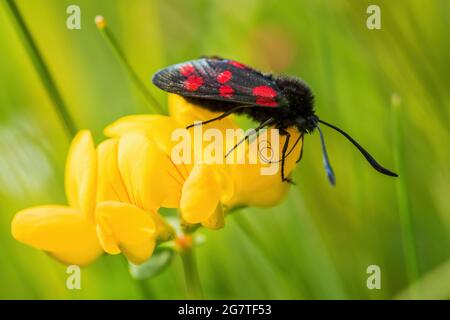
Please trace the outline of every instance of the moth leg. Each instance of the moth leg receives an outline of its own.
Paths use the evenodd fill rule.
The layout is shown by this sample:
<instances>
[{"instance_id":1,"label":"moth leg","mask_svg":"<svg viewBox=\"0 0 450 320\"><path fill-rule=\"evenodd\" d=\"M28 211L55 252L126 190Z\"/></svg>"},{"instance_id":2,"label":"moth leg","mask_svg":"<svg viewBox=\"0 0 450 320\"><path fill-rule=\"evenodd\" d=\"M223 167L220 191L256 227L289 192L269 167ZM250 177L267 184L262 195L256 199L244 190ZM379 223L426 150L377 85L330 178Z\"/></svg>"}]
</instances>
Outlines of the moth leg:
<instances>
[{"instance_id":1,"label":"moth leg","mask_svg":"<svg viewBox=\"0 0 450 320\"><path fill-rule=\"evenodd\" d=\"M299 142L301 140L303 140L303 134L299 136L289 151L285 154L284 158L286 158L292 153ZM266 162L270 164L277 163L281 162L281 159L276 161L272 161L270 160ZM301 160L297 160L297 162Z\"/></svg>"},{"instance_id":2,"label":"moth leg","mask_svg":"<svg viewBox=\"0 0 450 320\"><path fill-rule=\"evenodd\" d=\"M293 184L295 184L290 178L286 177L284 171L286 154L289 144L290 136L291 136L289 132L283 129L280 129L280 133L283 135L286 135L286 139L282 150L281 169L281 177L283 182L287 182Z\"/></svg>"},{"instance_id":3,"label":"moth leg","mask_svg":"<svg viewBox=\"0 0 450 320\"><path fill-rule=\"evenodd\" d=\"M295 162L297 163L301 161L302 159L303 154L304 140L304 134L301 135L302 144L300 154L298 160Z\"/></svg>"},{"instance_id":4,"label":"moth leg","mask_svg":"<svg viewBox=\"0 0 450 320\"><path fill-rule=\"evenodd\" d=\"M269 119L265 121L262 123L250 133L246 134L244 138L243 138L231 149L226 153L225 157L227 157L241 144L250 138L253 134L257 134L262 128L266 126L274 123L274 119L273 118L269 118Z\"/></svg>"},{"instance_id":5,"label":"moth leg","mask_svg":"<svg viewBox=\"0 0 450 320\"><path fill-rule=\"evenodd\" d=\"M238 106L236 107L231 109L225 112L219 116L208 120L192 124L186 127L186 129L189 129L195 126L204 125L215 121L220 120L245 107L246 106Z\"/></svg>"}]
</instances>

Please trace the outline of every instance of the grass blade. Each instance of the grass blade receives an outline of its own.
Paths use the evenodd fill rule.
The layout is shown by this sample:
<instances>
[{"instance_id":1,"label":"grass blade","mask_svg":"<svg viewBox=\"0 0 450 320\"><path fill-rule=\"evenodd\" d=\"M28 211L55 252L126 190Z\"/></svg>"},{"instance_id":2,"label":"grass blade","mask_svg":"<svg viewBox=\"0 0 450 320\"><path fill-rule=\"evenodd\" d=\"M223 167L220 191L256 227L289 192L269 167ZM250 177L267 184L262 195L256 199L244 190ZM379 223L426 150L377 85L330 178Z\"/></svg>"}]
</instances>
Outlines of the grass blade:
<instances>
[{"instance_id":1,"label":"grass blade","mask_svg":"<svg viewBox=\"0 0 450 320\"><path fill-rule=\"evenodd\" d=\"M163 114L163 109L158 102L149 91L145 85L140 79L128 61L121 46L120 45L112 32L107 25L105 20L103 16L98 16L94 19L97 27L106 41L110 46L112 50L116 55L119 61L125 69L133 82L138 89L144 97L150 107L152 112Z\"/></svg>"},{"instance_id":2,"label":"grass blade","mask_svg":"<svg viewBox=\"0 0 450 320\"><path fill-rule=\"evenodd\" d=\"M17 6L13 0L5 0L4 3L6 9L10 14L11 20L12 20L17 31L20 35L22 40L42 82L44 85L57 113L64 125L67 132L71 137L74 136L77 130L72 118L69 113L61 95L57 88L54 80L47 65L22 16Z\"/></svg>"},{"instance_id":3,"label":"grass blade","mask_svg":"<svg viewBox=\"0 0 450 320\"><path fill-rule=\"evenodd\" d=\"M399 178L397 182L397 199L402 237L403 247L405 257L407 278L410 286L419 281L419 274L417 262L417 256L415 246L415 241L410 206L410 202L406 177L407 179L404 151L403 129L401 101L399 96L395 94L392 97L394 141L395 149L394 153L396 166L399 174ZM419 289L418 285L414 285L409 298L416 299L419 297Z\"/></svg>"}]
</instances>

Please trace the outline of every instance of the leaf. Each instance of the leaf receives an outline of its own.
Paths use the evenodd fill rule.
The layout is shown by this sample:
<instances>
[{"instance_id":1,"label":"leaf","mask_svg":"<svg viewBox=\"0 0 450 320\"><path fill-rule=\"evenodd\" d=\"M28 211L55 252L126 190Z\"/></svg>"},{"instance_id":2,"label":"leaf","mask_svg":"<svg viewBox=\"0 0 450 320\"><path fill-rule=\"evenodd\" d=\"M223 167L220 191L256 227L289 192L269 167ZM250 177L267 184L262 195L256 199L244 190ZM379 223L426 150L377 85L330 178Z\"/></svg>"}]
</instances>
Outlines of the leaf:
<instances>
[{"instance_id":1,"label":"leaf","mask_svg":"<svg viewBox=\"0 0 450 320\"><path fill-rule=\"evenodd\" d=\"M166 269L170 264L174 255L174 251L167 248L157 248L150 259L140 265L136 265L130 262L129 263L129 272L133 279L139 280L143 280L154 277Z\"/></svg>"}]
</instances>

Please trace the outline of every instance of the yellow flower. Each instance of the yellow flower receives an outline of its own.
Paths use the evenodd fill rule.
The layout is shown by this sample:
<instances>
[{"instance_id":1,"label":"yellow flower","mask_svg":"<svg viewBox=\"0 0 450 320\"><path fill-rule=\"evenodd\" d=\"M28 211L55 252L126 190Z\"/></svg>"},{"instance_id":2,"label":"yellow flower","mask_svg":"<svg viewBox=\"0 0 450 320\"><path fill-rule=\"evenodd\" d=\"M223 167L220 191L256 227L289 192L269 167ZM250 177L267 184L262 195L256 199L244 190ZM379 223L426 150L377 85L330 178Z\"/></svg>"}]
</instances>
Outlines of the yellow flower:
<instances>
[{"instance_id":1,"label":"yellow flower","mask_svg":"<svg viewBox=\"0 0 450 320\"><path fill-rule=\"evenodd\" d=\"M55 258L66 264L74 264L82 266L89 264L102 254L102 250L96 235L94 220L97 168L97 159L94 144L90 132L86 131L80 131L73 140L67 159L65 177L65 188L69 206L49 205L25 209L16 214L12 222L12 233L15 239L38 249L46 251Z\"/></svg>"},{"instance_id":2,"label":"yellow flower","mask_svg":"<svg viewBox=\"0 0 450 320\"><path fill-rule=\"evenodd\" d=\"M261 169L271 165L263 161L259 161L255 164L251 164L248 160L249 155L247 151L244 155L245 161L235 161L231 164L225 166L232 176L234 195L224 201L224 205L230 208L237 206L243 206L270 207L275 205L280 202L289 190L290 184L282 181L280 171L275 174L269 175L261 175ZM169 95L169 108L171 116L177 120L184 128L196 121L205 121L218 116L221 113L214 113L193 104L189 103L183 98L177 95ZM287 177L293 171L301 151L302 143L300 140L286 159L284 171ZM234 129L238 128L231 117L227 118L207 124L205 128L213 127L223 131L227 129ZM291 135L288 151L291 150L299 136L299 132L294 128L290 128L287 130ZM258 150L260 147L252 145L258 143L258 140L253 140L248 147L248 150ZM280 135L278 150L282 150L286 137ZM280 163L279 170L281 170L280 157L272 160ZM271 135L267 134L267 141L270 145L271 139Z\"/></svg>"},{"instance_id":3,"label":"yellow flower","mask_svg":"<svg viewBox=\"0 0 450 320\"><path fill-rule=\"evenodd\" d=\"M166 166L169 174L170 194L172 195L170 206L180 208L182 217L187 223L194 224L200 223L209 228L216 229L224 226L224 214L222 208L230 209L239 205L266 206L272 206L279 202L287 192L290 184L281 181L280 174L261 176L261 168L271 165L264 163L250 164L246 160L243 165L236 162L232 164L208 164L197 160L193 157L192 164L173 164ZM176 95L169 95L169 103L170 117L157 115L137 115L125 117L118 120L105 129L105 135L115 138L131 133L143 134L158 145L169 159L177 142L171 140L171 133L176 129L184 128L196 121L202 121L210 119L219 115L189 103L181 97ZM231 117L202 126L203 129L214 128L220 130L225 137L225 129L239 129ZM293 170L301 149L301 144L299 142L286 160L285 169L286 177ZM292 139L288 149L289 151L300 134L294 129L289 129ZM282 135L279 142L281 151L285 139ZM244 153L244 157L248 158L248 153ZM224 149L226 143L222 142ZM268 141L271 142L269 134Z\"/></svg>"},{"instance_id":4,"label":"yellow flower","mask_svg":"<svg viewBox=\"0 0 450 320\"><path fill-rule=\"evenodd\" d=\"M142 115L140 116L130 116L119 119L105 129L105 135L119 139L131 134L144 134L151 141L158 146L164 157L159 159L152 159L157 172L150 174L152 180L158 184L161 190L165 188L167 193L161 206L165 207L180 208L184 221L190 224L202 223L206 227L214 229L220 228L224 225L224 221L221 200L229 195L229 190L224 178L214 166L200 163L194 164L175 164L171 159L171 152L176 143L171 140L171 134L176 129L185 129L175 120L167 116L153 115Z\"/></svg>"},{"instance_id":5,"label":"yellow flower","mask_svg":"<svg viewBox=\"0 0 450 320\"><path fill-rule=\"evenodd\" d=\"M97 233L103 248L108 254L118 254L122 252L128 259L135 264L139 264L144 262L150 258L156 244L156 229L155 222L152 215L136 206L125 203L110 201L105 201L98 205L96 214L97 218Z\"/></svg>"},{"instance_id":6,"label":"yellow flower","mask_svg":"<svg viewBox=\"0 0 450 320\"><path fill-rule=\"evenodd\" d=\"M168 100L171 116L153 115L136 115L122 118L106 128L104 133L110 138L99 145L96 151L91 135L88 131L82 131L74 138L67 159L65 183L68 206L50 205L21 210L12 221L12 234L17 240L47 252L57 259L68 264L87 265L105 251L110 254L123 253L132 263L139 264L150 258L157 243L173 237L173 230L158 213L159 207L179 208L183 224L200 224L215 230L224 226L224 212L241 205L273 206L288 192L289 184L281 181L280 174L262 175L260 170L272 164L259 162L253 165L248 161L257 139L236 149L232 155L241 159L230 164L217 164L210 161L218 150L227 151L227 141L213 141L222 144L218 149L199 148L203 157L197 158L195 142L189 151L194 155L189 163L177 163L172 158L172 153L179 142L172 140L172 133L179 128L192 140L196 130L183 131L185 127L196 121L206 121L218 115L189 103L179 96L171 95ZM203 130L213 128L228 140L226 129L240 129L231 117L203 126ZM286 159L285 170L286 177L293 170L302 146L298 144ZM288 151L300 135L295 129L289 129L292 139ZM279 144L280 151L286 138L281 137ZM273 142L269 134L268 143Z\"/></svg>"},{"instance_id":7,"label":"yellow flower","mask_svg":"<svg viewBox=\"0 0 450 320\"><path fill-rule=\"evenodd\" d=\"M153 252L157 240L167 240L171 234L171 230L157 212L163 203L171 202L168 193L170 188L167 168L171 163L167 157L152 140L139 133L128 133L119 138L109 139L100 144L97 151L99 161L97 206L95 214L97 225L97 233L103 249L110 254L116 254L123 253L133 264L140 264L149 259Z\"/></svg>"},{"instance_id":8,"label":"yellow flower","mask_svg":"<svg viewBox=\"0 0 450 320\"><path fill-rule=\"evenodd\" d=\"M288 192L291 184L282 181L280 172L281 168L280 156L275 158L271 161L277 161L279 166L278 170L275 174L265 175L261 175L261 169L271 165L267 163L261 162L257 164L249 164L248 160L243 164L235 163L232 167L232 178L234 182L235 194L224 204L231 208L239 206L271 207L281 202ZM300 155L302 142L300 141L285 160L284 170L286 177L290 175L293 170ZM291 134L291 139L288 148L289 152L300 135L295 128L290 128L286 130ZM280 136L278 150L281 151L285 142L286 136ZM271 137L269 134L267 139L270 144ZM248 159L248 153L244 156ZM258 143L255 140L252 144ZM253 149L250 145L249 150Z\"/></svg>"},{"instance_id":9,"label":"yellow flower","mask_svg":"<svg viewBox=\"0 0 450 320\"><path fill-rule=\"evenodd\" d=\"M183 218L187 223L192 224L200 223L204 226L211 229L218 229L223 227L225 222L222 206L223 198L227 196L227 191L225 185L222 181L223 179L215 168L210 165L200 164L196 164L193 168L188 177L184 182L179 207Z\"/></svg>"}]
</instances>

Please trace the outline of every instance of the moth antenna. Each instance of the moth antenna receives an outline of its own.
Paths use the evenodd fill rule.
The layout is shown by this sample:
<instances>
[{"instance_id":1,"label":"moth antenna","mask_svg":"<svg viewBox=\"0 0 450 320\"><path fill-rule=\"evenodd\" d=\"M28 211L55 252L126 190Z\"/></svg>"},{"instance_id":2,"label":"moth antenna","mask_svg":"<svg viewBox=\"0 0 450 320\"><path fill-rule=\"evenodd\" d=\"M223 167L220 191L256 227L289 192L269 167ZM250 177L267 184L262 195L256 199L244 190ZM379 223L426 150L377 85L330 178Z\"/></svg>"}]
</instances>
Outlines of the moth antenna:
<instances>
[{"instance_id":1,"label":"moth antenna","mask_svg":"<svg viewBox=\"0 0 450 320\"><path fill-rule=\"evenodd\" d=\"M371 165L374 169L381 173L389 176L398 177L398 175L382 166L358 143L348 134L346 132L339 128L322 120L318 119L317 120L317 121L333 129L341 134L345 137L355 146ZM320 128L319 131L320 133Z\"/></svg>"},{"instance_id":2,"label":"moth antenna","mask_svg":"<svg viewBox=\"0 0 450 320\"><path fill-rule=\"evenodd\" d=\"M335 186L336 182L335 176L329 160L325 142L323 133L321 129L317 123L317 128L319 132L321 141L323 157L323 163L328 179L331 184L331 185Z\"/></svg>"}]
</instances>

